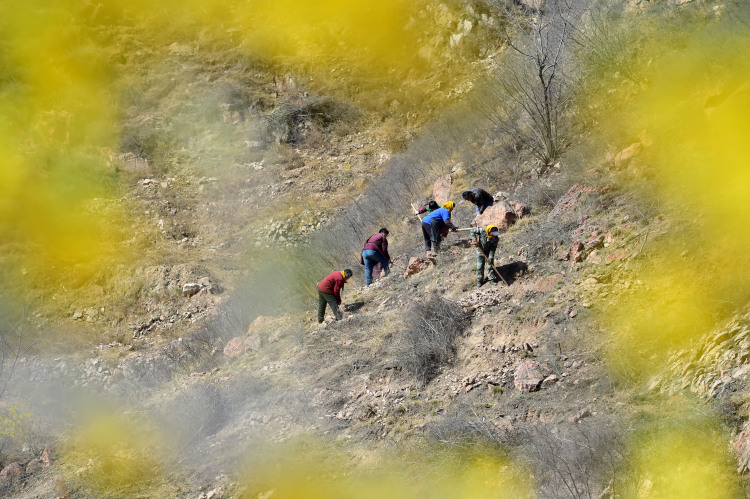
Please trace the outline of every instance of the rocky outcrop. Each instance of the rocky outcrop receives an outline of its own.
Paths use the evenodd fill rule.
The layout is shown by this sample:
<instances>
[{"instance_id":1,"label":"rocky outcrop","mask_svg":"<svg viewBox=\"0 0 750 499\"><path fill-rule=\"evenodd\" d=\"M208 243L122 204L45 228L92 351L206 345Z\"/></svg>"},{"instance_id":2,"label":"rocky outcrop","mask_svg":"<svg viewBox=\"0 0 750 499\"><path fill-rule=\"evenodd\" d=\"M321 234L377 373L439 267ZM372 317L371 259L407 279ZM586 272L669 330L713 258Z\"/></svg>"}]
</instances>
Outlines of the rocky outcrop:
<instances>
[{"instance_id":1,"label":"rocky outcrop","mask_svg":"<svg viewBox=\"0 0 750 499\"><path fill-rule=\"evenodd\" d=\"M451 191L452 187L452 178L450 174L441 177L434 183L433 188L433 199L440 205L450 200Z\"/></svg>"},{"instance_id":2,"label":"rocky outcrop","mask_svg":"<svg viewBox=\"0 0 750 499\"><path fill-rule=\"evenodd\" d=\"M258 350L261 346L261 339L258 333L243 337L235 337L228 342L223 351L224 355L229 358L236 358L250 351Z\"/></svg>"},{"instance_id":3,"label":"rocky outcrop","mask_svg":"<svg viewBox=\"0 0 750 499\"><path fill-rule=\"evenodd\" d=\"M530 360L526 360L517 367L514 376L514 385L519 391L527 393L537 391L544 379L538 363Z\"/></svg>"},{"instance_id":4,"label":"rocky outcrop","mask_svg":"<svg viewBox=\"0 0 750 499\"><path fill-rule=\"evenodd\" d=\"M412 257L409 261L406 270L403 275L403 278L406 278L410 276L420 272L426 269L431 265L431 261L424 257L419 256L417 257Z\"/></svg>"},{"instance_id":5,"label":"rocky outcrop","mask_svg":"<svg viewBox=\"0 0 750 499\"><path fill-rule=\"evenodd\" d=\"M507 201L500 201L491 206L486 208L483 214L476 216L472 224L479 227L483 227L490 224L495 225L502 231L507 231L516 221L518 217L515 211Z\"/></svg>"},{"instance_id":6,"label":"rocky outcrop","mask_svg":"<svg viewBox=\"0 0 750 499\"><path fill-rule=\"evenodd\" d=\"M547 217L547 221L554 221L564 214L573 211L577 206L582 196L586 193L591 193L596 191L596 188L589 186L585 186L581 184L576 184L569 189L558 201L555 206L550 212Z\"/></svg>"}]
</instances>

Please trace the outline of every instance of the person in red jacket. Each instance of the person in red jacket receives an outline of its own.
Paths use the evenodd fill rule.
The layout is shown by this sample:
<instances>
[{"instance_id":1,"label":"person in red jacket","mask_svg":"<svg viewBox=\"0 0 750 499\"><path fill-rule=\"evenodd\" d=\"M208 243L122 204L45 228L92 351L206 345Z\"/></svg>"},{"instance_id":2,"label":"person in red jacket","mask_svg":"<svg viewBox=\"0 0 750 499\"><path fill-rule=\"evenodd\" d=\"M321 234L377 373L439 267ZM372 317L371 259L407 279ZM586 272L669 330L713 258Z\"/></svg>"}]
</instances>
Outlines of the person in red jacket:
<instances>
[{"instance_id":1,"label":"person in red jacket","mask_svg":"<svg viewBox=\"0 0 750 499\"><path fill-rule=\"evenodd\" d=\"M335 271L330 274L319 283L317 287L318 291L318 323L322 323L325 316L326 304L330 305L336 320L341 320L343 315L339 308L341 301L340 293L346 282L353 274L351 269L346 269L342 271Z\"/></svg>"},{"instance_id":2,"label":"person in red jacket","mask_svg":"<svg viewBox=\"0 0 750 499\"><path fill-rule=\"evenodd\" d=\"M366 285L369 286L372 281L373 269L379 263L387 276L389 273L389 264L392 262L388 252L388 243L387 238L389 231L385 228L381 228L378 233L372 236L366 241L362 252L360 261L365 267Z\"/></svg>"}]
</instances>

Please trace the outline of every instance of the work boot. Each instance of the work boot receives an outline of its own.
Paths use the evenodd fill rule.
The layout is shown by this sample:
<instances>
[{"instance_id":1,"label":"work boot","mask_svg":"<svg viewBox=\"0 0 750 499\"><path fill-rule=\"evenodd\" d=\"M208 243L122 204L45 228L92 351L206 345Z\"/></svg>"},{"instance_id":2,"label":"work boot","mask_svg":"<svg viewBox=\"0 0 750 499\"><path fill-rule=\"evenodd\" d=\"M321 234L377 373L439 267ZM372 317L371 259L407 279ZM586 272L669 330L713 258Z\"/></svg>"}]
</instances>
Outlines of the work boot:
<instances>
[{"instance_id":1,"label":"work boot","mask_svg":"<svg viewBox=\"0 0 750 499\"><path fill-rule=\"evenodd\" d=\"M497 286L499 284L497 280L493 280L489 281L492 286Z\"/></svg>"},{"instance_id":2,"label":"work boot","mask_svg":"<svg viewBox=\"0 0 750 499\"><path fill-rule=\"evenodd\" d=\"M477 279L477 288L480 288L484 283L485 282L481 279Z\"/></svg>"}]
</instances>

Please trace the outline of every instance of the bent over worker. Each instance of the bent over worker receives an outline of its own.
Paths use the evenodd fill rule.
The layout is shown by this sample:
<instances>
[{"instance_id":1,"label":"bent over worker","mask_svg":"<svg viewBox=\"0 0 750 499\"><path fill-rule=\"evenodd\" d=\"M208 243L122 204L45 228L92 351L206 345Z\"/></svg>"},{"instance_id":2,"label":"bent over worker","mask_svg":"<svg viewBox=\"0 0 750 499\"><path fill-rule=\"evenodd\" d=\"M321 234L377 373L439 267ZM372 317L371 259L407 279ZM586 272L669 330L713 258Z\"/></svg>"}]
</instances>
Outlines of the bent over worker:
<instances>
[{"instance_id":1,"label":"bent over worker","mask_svg":"<svg viewBox=\"0 0 750 499\"><path fill-rule=\"evenodd\" d=\"M442 207L429 213L422 221L422 229L425 249L429 257L433 246L436 253L439 251L441 239L447 235L448 229L456 231L456 228L450 220L451 214L454 204L451 200L442 205Z\"/></svg>"},{"instance_id":2,"label":"bent over worker","mask_svg":"<svg viewBox=\"0 0 750 499\"><path fill-rule=\"evenodd\" d=\"M318 324L324 321L326 305L329 304L336 320L341 320L343 315L339 308L341 301L340 293L343 289L346 282L353 274L351 269L346 269L342 271L335 271L330 274L319 283L317 287L318 291Z\"/></svg>"},{"instance_id":3,"label":"bent over worker","mask_svg":"<svg viewBox=\"0 0 750 499\"><path fill-rule=\"evenodd\" d=\"M471 202L476 205L476 214L480 215L484 212L486 208L494 204L494 197L486 191L480 188L472 188L462 193L462 197L463 199Z\"/></svg>"},{"instance_id":4,"label":"bent over worker","mask_svg":"<svg viewBox=\"0 0 750 499\"><path fill-rule=\"evenodd\" d=\"M484 274L485 262L487 262L487 273L489 282L494 285L498 285L499 277L494 270L493 266L493 262L499 239L499 230L497 226L493 225L488 225L484 228L472 228L470 232L473 239L471 243L477 247L476 256L477 287L481 287L484 282Z\"/></svg>"},{"instance_id":5,"label":"bent over worker","mask_svg":"<svg viewBox=\"0 0 750 499\"><path fill-rule=\"evenodd\" d=\"M434 200L430 200L427 205L422 206L417 209L416 214L421 214L427 212L431 212L436 210L440 208L440 204L439 206Z\"/></svg>"},{"instance_id":6,"label":"bent over worker","mask_svg":"<svg viewBox=\"0 0 750 499\"><path fill-rule=\"evenodd\" d=\"M372 281L373 268L379 263L387 276L389 273L389 265L391 261L388 251L388 243L387 238L389 231L385 228L381 228L378 233L370 237L365 243L361 256L361 262L365 267L366 286L370 285Z\"/></svg>"}]
</instances>

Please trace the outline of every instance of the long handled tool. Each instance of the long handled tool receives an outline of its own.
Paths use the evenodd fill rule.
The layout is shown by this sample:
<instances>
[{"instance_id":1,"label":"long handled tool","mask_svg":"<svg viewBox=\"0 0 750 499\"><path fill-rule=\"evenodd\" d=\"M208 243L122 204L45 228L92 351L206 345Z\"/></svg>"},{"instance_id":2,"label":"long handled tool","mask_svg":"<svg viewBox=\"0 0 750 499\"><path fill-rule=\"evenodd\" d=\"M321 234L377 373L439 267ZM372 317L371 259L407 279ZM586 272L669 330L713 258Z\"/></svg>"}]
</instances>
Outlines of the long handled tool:
<instances>
[{"instance_id":1,"label":"long handled tool","mask_svg":"<svg viewBox=\"0 0 750 499\"><path fill-rule=\"evenodd\" d=\"M417 216L420 221L421 222L422 222L422 218L419 215L418 211L412 202L411 204L410 202L412 209L413 207L414 213Z\"/></svg>"},{"instance_id":2,"label":"long handled tool","mask_svg":"<svg viewBox=\"0 0 750 499\"><path fill-rule=\"evenodd\" d=\"M504 283L509 287L509 283L505 280L497 269L494 264L485 254L479 245L477 243L476 247L484 257L486 261L488 261L496 273Z\"/></svg>"}]
</instances>

